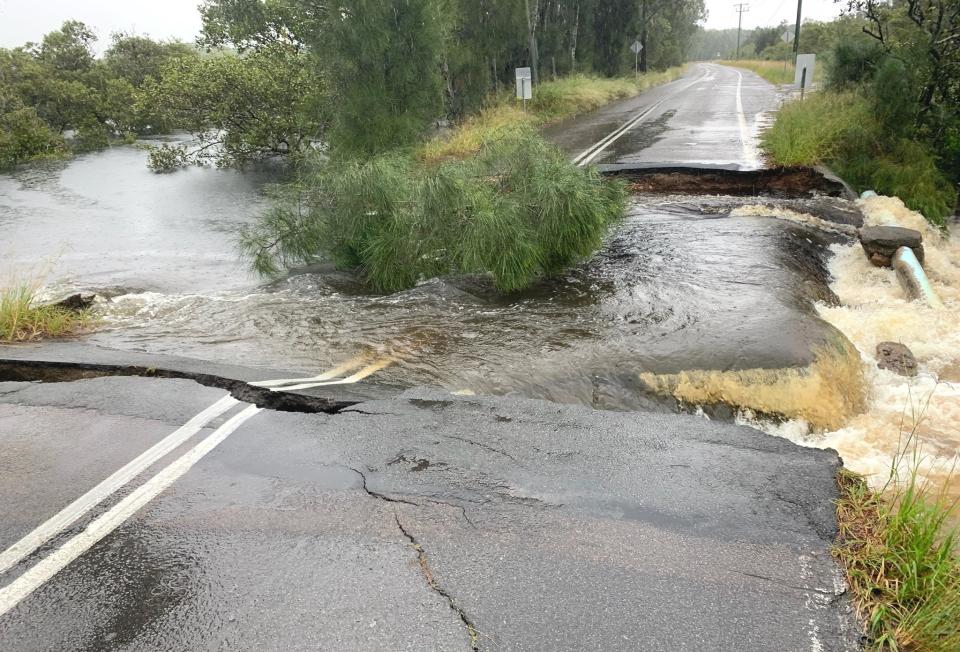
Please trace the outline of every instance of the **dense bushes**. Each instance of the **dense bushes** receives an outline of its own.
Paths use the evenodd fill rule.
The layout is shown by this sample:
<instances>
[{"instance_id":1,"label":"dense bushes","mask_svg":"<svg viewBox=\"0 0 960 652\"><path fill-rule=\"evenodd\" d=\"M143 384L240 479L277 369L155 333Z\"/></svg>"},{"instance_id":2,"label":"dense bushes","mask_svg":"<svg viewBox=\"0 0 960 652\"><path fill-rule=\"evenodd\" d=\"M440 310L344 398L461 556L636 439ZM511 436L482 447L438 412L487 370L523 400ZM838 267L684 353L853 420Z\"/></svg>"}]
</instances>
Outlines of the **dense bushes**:
<instances>
[{"instance_id":1,"label":"dense bushes","mask_svg":"<svg viewBox=\"0 0 960 652\"><path fill-rule=\"evenodd\" d=\"M532 128L520 125L501 129L484 142L475 157L432 165L421 162L410 152L384 154L367 161L333 165L319 164L307 177L242 237L242 246L261 273L273 273L290 266L330 257L341 267L359 269L373 287L384 292L412 287L420 280L448 274L489 274L500 291L520 290L541 277L554 274L598 249L609 225L621 216L625 194L621 185L603 181L596 172L574 167L557 149L545 143Z\"/></svg>"},{"instance_id":2,"label":"dense bushes","mask_svg":"<svg viewBox=\"0 0 960 652\"><path fill-rule=\"evenodd\" d=\"M826 163L858 190L873 189L882 194L900 197L911 208L920 212L934 224L942 225L956 206L957 194L947 177L938 169L936 157L930 147L907 137L909 122L904 123L903 112L910 110L908 101L905 108L892 101L881 107L862 89L839 92L814 93L806 101L789 103L782 108L775 123L763 136L763 145L776 162L783 165L806 165Z\"/></svg>"}]
</instances>

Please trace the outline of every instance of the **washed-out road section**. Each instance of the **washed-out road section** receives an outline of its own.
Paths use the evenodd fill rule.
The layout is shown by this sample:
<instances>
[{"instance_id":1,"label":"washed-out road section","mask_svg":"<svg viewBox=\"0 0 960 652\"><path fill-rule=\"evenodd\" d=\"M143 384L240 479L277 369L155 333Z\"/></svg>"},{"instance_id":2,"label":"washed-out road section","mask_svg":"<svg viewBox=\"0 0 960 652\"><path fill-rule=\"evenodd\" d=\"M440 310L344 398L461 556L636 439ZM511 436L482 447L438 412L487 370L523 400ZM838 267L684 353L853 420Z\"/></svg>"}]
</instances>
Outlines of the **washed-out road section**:
<instances>
[{"instance_id":1,"label":"washed-out road section","mask_svg":"<svg viewBox=\"0 0 960 652\"><path fill-rule=\"evenodd\" d=\"M838 458L831 452L806 450L750 429L686 416L604 412L537 401L454 396L419 388L394 398L360 403L333 415L261 411L245 421L166 489L92 544L84 553L11 605L8 587L26 582L37 565L56 559L148 481L164 474L237 413L228 411L0 576L0 649L149 649L672 650L856 650L857 634L839 572L830 556ZM0 548L7 549L73 500L226 394L187 380L108 377L60 383L0 382Z\"/></svg>"},{"instance_id":2,"label":"washed-out road section","mask_svg":"<svg viewBox=\"0 0 960 652\"><path fill-rule=\"evenodd\" d=\"M284 649L535 650L856 650L859 634L839 570L829 554L835 532L836 454L801 448L751 429L690 416L603 411L514 398L457 397L438 390L344 387L310 390L335 397L338 407L329 414L249 408L256 395L236 389L264 372L217 367L238 399L233 403L221 384L206 387L190 380L113 376L56 382L0 382L0 555L0 650ZM749 73L699 64L676 82L555 129L570 154L599 164L701 165L746 169L758 166L753 147L759 115L773 107L774 91ZM203 375L205 365L101 352L100 365ZM198 415L225 400L227 409L179 439L170 440ZM73 356L69 345L5 355L46 360ZM134 474L120 472L143 459Z\"/></svg>"}]
</instances>

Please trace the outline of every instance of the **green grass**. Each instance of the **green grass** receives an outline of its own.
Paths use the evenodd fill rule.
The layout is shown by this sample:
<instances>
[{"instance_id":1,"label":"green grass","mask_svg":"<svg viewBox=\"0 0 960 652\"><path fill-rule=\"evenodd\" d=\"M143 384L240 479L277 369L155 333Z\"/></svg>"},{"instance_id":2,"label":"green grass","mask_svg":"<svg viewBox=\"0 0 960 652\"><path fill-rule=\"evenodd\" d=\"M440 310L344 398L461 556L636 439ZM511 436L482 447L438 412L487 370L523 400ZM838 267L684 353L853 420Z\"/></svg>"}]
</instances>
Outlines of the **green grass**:
<instances>
[{"instance_id":1,"label":"green grass","mask_svg":"<svg viewBox=\"0 0 960 652\"><path fill-rule=\"evenodd\" d=\"M516 291L557 273L600 248L609 225L621 217L626 193L622 184L602 179L596 171L573 166L560 150L546 143L532 125L520 122L486 132L473 156L426 162L412 152L394 152L364 162L319 164L301 184L241 236L241 247L260 273L271 274L296 265L329 258L343 268L358 269L374 289L390 293L414 286L418 281L454 274L488 274L501 292Z\"/></svg>"},{"instance_id":2,"label":"green grass","mask_svg":"<svg viewBox=\"0 0 960 652\"><path fill-rule=\"evenodd\" d=\"M885 136L869 99L859 91L813 93L804 100L790 102L781 108L773 125L763 134L762 145L775 164L787 166L827 164L859 191L871 189L881 194L900 197L909 207L920 212L933 224L942 227L957 204L957 192L938 168L936 158L927 146L909 139Z\"/></svg>"},{"instance_id":3,"label":"green grass","mask_svg":"<svg viewBox=\"0 0 960 652\"><path fill-rule=\"evenodd\" d=\"M755 73L770 83L778 85L789 84L793 84L795 77L795 64L787 62L786 64L782 61L754 60L725 60L716 62L722 65L747 69Z\"/></svg>"},{"instance_id":4,"label":"green grass","mask_svg":"<svg viewBox=\"0 0 960 652\"><path fill-rule=\"evenodd\" d=\"M0 343L10 343L34 341L49 338L65 337L78 334L90 328L94 321L88 311L73 311L57 307L36 305L36 286L28 283L19 283L0 289Z\"/></svg>"},{"instance_id":5,"label":"green grass","mask_svg":"<svg viewBox=\"0 0 960 652\"><path fill-rule=\"evenodd\" d=\"M583 75L577 75L542 83L534 89L534 99L529 102L525 111L513 96L506 93L490 98L487 107L479 113L466 119L450 133L431 139L418 148L417 155L422 161L434 164L445 160L466 158L477 153L483 143L487 142L499 132L518 124L537 127L595 110L611 102L636 95L650 88L673 81L682 76L685 67L675 67L665 71L649 73L636 77L610 79Z\"/></svg>"},{"instance_id":6,"label":"green grass","mask_svg":"<svg viewBox=\"0 0 960 652\"><path fill-rule=\"evenodd\" d=\"M854 92L839 93L814 93L803 101L788 102L779 110L775 123L763 134L762 143L765 149L778 164L788 166L816 164L835 160L844 153L850 134L873 122L871 106L865 98Z\"/></svg>"},{"instance_id":7,"label":"green grass","mask_svg":"<svg viewBox=\"0 0 960 652\"><path fill-rule=\"evenodd\" d=\"M943 492L937 492L922 483L914 471L900 487L892 483L882 492L872 491L860 476L845 470L838 477L841 493L837 508L840 536L834 553L846 568L849 584L870 641L870 649L880 651L954 652L960 649L960 555L957 550L957 530L949 524L957 517L956 504Z\"/></svg>"}]
</instances>

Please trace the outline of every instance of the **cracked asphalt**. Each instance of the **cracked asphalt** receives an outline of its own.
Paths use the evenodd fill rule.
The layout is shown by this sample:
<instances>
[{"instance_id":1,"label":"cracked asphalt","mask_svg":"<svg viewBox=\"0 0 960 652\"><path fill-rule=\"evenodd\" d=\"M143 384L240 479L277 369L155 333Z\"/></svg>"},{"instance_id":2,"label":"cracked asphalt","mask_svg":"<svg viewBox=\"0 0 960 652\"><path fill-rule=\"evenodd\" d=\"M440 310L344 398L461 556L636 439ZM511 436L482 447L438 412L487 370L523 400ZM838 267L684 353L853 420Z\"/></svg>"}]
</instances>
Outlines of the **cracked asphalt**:
<instances>
[{"instance_id":1,"label":"cracked asphalt","mask_svg":"<svg viewBox=\"0 0 960 652\"><path fill-rule=\"evenodd\" d=\"M0 616L0 650L282 649L287 650L858 650L858 633L838 570L830 557L837 458L832 452L805 449L750 429L681 415L605 412L528 400L450 396L437 390L415 389L393 398L363 402L332 415L261 410L164 491ZM57 383L0 382L0 550L5 548L226 393L188 380L108 377ZM0 587L26 582L37 564L91 529L95 521L232 417L229 410L2 575Z\"/></svg>"}]
</instances>

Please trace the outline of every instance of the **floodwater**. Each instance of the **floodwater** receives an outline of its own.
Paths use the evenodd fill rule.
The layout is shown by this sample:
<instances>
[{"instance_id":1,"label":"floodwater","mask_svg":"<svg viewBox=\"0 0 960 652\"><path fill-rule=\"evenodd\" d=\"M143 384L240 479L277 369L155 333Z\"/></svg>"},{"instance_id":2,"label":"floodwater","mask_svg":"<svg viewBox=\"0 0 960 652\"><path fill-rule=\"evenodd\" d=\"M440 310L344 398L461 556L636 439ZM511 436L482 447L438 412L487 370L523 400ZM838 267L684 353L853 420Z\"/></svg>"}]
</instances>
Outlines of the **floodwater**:
<instances>
[{"instance_id":1,"label":"floodwater","mask_svg":"<svg viewBox=\"0 0 960 652\"><path fill-rule=\"evenodd\" d=\"M104 326L85 340L104 347L193 357L212 361L320 373L355 357L391 362L364 381L402 386L433 385L461 392L512 394L611 409L704 410L708 418L738 418L811 445L837 445L848 462L870 468L890 450L899 433L886 431L886 416L869 423L884 400L869 353L872 339L857 332L874 328L858 314L843 319L850 300L847 240L789 212L746 206L756 200L696 197L637 197L601 252L560 278L508 297L498 296L483 278L427 279L414 289L386 296L369 293L355 276L323 266L296 271L281 279L257 279L235 252L236 233L266 206L263 188L280 177L276 170L234 171L195 168L162 176L147 171L143 150L119 147L63 163L26 168L0 178L0 275L43 275L48 294L87 289L107 298L98 307ZM948 460L960 412L955 405L935 456ZM951 365L919 349L923 371L935 376ZM871 429L871 436L852 435L858 445L838 445L851 428ZM810 202L796 204L796 212L817 212Z\"/></svg>"}]
</instances>

